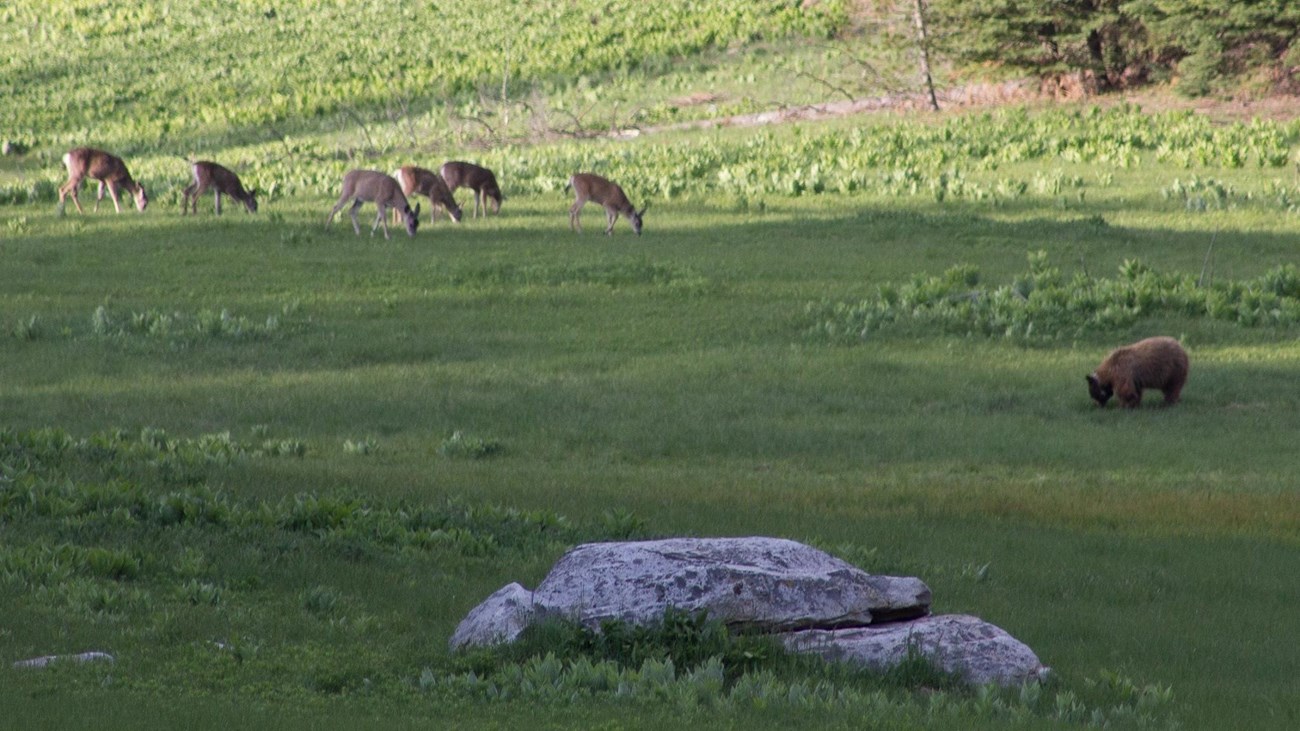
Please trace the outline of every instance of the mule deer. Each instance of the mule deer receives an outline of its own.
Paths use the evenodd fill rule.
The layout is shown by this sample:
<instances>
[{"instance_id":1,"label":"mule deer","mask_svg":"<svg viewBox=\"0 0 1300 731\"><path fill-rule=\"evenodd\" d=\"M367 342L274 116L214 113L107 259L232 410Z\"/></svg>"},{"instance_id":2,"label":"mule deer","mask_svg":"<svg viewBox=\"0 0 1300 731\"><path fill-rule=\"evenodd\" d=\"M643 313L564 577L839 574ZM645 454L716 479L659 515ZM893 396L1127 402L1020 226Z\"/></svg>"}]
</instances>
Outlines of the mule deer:
<instances>
[{"instance_id":1,"label":"mule deer","mask_svg":"<svg viewBox=\"0 0 1300 731\"><path fill-rule=\"evenodd\" d=\"M611 235L613 227L621 214L628 219L635 233L639 236L642 230L642 217L649 204L637 212L619 185L599 175L588 173L576 173L570 177L565 189L572 188L576 199L569 212L570 216L571 229L582 232L579 218L582 207L590 200L598 203L604 207L607 219L606 235Z\"/></svg>"},{"instance_id":2,"label":"mule deer","mask_svg":"<svg viewBox=\"0 0 1300 731\"><path fill-rule=\"evenodd\" d=\"M138 210L143 212L149 201L143 187L132 178L122 159L98 149L82 147L70 150L62 158L70 179L59 189L59 210L63 211L66 197L70 194L79 213L84 213L78 199L78 191L84 179L88 176L99 181L95 207L96 212L104 194L105 185L109 190L116 212L121 213L118 198L120 187L132 192Z\"/></svg>"},{"instance_id":3,"label":"mule deer","mask_svg":"<svg viewBox=\"0 0 1300 731\"><path fill-rule=\"evenodd\" d=\"M327 218L326 229L331 224L335 216L349 201L353 201L350 213L356 235L360 234L357 212L364 202L374 202L379 209L371 232L372 237L376 228L382 225L386 240L390 238L386 218L389 207L401 213L408 235L414 237L418 226L419 205L412 211L397 181L386 173L370 170L351 170L344 175L340 197Z\"/></svg>"},{"instance_id":4,"label":"mule deer","mask_svg":"<svg viewBox=\"0 0 1300 731\"><path fill-rule=\"evenodd\" d=\"M474 218L478 217L480 204L486 219L487 211L487 200L491 199L493 206L493 213L499 213L503 197L493 172L486 168L470 163L458 161L450 161L441 166L440 173L451 193L461 187L465 187L474 191Z\"/></svg>"},{"instance_id":5,"label":"mule deer","mask_svg":"<svg viewBox=\"0 0 1300 731\"><path fill-rule=\"evenodd\" d=\"M182 214L184 215L192 208L193 213L197 214L197 202L199 197L210 188L214 190L216 216L221 214L222 193L226 194L243 203L249 213L257 212L256 190L245 190L237 175L223 166L211 161L198 161L191 164L194 182L183 190Z\"/></svg>"},{"instance_id":6,"label":"mule deer","mask_svg":"<svg viewBox=\"0 0 1300 731\"><path fill-rule=\"evenodd\" d=\"M438 209L443 207L454 222L460 222L462 213L443 178L440 174L418 166L402 166L391 175L398 181L404 194L409 198L414 194L425 195L431 202L430 219L431 226L435 221Z\"/></svg>"}]
</instances>

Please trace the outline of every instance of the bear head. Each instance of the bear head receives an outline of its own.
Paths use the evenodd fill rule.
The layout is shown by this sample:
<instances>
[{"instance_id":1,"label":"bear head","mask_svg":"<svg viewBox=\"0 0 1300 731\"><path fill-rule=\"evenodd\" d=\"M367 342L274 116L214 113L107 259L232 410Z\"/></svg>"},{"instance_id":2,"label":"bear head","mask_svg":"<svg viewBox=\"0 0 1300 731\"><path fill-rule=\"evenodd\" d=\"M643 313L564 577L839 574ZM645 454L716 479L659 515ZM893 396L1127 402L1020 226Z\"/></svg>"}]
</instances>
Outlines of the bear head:
<instances>
[{"instance_id":1,"label":"bear head","mask_svg":"<svg viewBox=\"0 0 1300 731\"><path fill-rule=\"evenodd\" d=\"M1113 388L1109 383L1103 384L1095 373L1086 376L1090 395L1100 406L1104 406L1113 394Z\"/></svg>"}]
</instances>

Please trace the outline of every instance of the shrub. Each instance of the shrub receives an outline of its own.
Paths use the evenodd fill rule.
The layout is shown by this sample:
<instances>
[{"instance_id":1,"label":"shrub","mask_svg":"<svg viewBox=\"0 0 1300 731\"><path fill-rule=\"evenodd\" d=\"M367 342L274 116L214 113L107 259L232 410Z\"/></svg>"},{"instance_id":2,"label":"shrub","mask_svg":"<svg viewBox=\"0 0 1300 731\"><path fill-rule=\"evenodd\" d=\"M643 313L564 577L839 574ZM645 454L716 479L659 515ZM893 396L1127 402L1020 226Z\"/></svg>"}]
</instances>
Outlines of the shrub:
<instances>
[{"instance_id":1,"label":"shrub","mask_svg":"<svg viewBox=\"0 0 1300 731\"><path fill-rule=\"evenodd\" d=\"M1028 271L1014 278L1011 284L991 288L978 286L978 272L969 266L954 267L937 276L918 276L905 285L881 285L876 299L853 302L824 301L807 305L805 311L812 322L807 331L816 337L843 342L860 341L888 329L924 328L958 334L1032 341L1055 340L1121 329L1145 318L1178 316L1229 321L1244 327L1274 326L1287 328L1300 322L1300 273L1294 265L1282 265L1253 280L1220 282L1202 287L1191 274L1162 274L1138 259L1124 260L1115 279L1095 279L1079 274L1067 280L1059 269L1048 266L1045 252L1030 253Z\"/></svg>"}]
</instances>

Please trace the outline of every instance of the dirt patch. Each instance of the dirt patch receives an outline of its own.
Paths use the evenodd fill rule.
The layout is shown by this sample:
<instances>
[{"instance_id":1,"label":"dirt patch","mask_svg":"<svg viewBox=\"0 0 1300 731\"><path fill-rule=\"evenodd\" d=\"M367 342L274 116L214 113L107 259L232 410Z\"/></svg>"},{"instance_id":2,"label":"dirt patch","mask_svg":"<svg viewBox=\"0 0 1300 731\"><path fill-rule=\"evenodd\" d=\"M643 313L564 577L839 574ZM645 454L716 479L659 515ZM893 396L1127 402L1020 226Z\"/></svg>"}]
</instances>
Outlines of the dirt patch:
<instances>
[{"instance_id":1,"label":"dirt patch","mask_svg":"<svg viewBox=\"0 0 1300 731\"><path fill-rule=\"evenodd\" d=\"M716 103L725 99L722 95L709 92L695 92L686 96L669 100L669 105L677 107L690 107Z\"/></svg>"},{"instance_id":2,"label":"dirt patch","mask_svg":"<svg viewBox=\"0 0 1300 731\"><path fill-rule=\"evenodd\" d=\"M820 120L887 111L919 111L929 109L925 95L917 94L894 94L843 101L832 101L811 105L783 107L763 112L701 120L696 120L611 132L612 137L625 138L662 132L723 127L746 127L802 121ZM1044 99L1044 95L1033 81L1013 81L998 83L973 84L937 93L941 109L945 110L981 106L990 106L1027 103ZM693 99L695 105L709 103L722 98L707 92L698 92L674 101L677 106L690 106Z\"/></svg>"},{"instance_id":3,"label":"dirt patch","mask_svg":"<svg viewBox=\"0 0 1300 731\"><path fill-rule=\"evenodd\" d=\"M1278 96L1254 99L1189 99L1181 97L1164 88L1124 94L1089 94L1077 85L1045 84L1030 79L995 83L978 83L947 89L936 93L942 112L966 110L972 108L1035 104L1094 104L1104 107L1131 103L1151 113L1190 109L1222 123L1245 122L1258 118L1285 121L1300 118L1300 98L1293 96ZM607 135L619 139L664 132L725 127L746 127L828 119L884 112L928 112L928 102L923 94L915 93L890 95L801 106L784 107L763 112L613 131ZM698 106L721 101L724 97L708 92L697 92L671 101L678 107Z\"/></svg>"}]
</instances>

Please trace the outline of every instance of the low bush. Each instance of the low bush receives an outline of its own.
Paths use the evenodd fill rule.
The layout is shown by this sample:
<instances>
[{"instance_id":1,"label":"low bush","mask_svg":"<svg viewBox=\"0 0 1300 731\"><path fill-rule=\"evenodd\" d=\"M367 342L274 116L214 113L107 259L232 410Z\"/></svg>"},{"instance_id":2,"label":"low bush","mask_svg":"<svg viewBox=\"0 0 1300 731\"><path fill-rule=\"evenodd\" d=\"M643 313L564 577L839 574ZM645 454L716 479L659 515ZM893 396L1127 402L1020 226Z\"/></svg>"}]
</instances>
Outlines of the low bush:
<instances>
[{"instance_id":1,"label":"low bush","mask_svg":"<svg viewBox=\"0 0 1300 731\"><path fill-rule=\"evenodd\" d=\"M922 328L930 332L1031 341L1060 340L1123 329L1144 318L1171 317L1200 318L1230 322L1245 327L1292 327L1300 322L1300 270L1291 264L1280 265L1253 280L1202 283L1191 274L1162 274L1138 260L1124 260L1115 278L1093 278L1081 273L1067 279L1060 269L1049 265L1045 251L1030 253L1028 270L1008 284L993 287L981 286L978 269L968 265L953 266L939 276L916 276L908 283L882 285L874 299L855 301L822 301L805 306L809 335L838 342L862 341L884 331Z\"/></svg>"}]
</instances>

